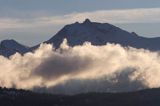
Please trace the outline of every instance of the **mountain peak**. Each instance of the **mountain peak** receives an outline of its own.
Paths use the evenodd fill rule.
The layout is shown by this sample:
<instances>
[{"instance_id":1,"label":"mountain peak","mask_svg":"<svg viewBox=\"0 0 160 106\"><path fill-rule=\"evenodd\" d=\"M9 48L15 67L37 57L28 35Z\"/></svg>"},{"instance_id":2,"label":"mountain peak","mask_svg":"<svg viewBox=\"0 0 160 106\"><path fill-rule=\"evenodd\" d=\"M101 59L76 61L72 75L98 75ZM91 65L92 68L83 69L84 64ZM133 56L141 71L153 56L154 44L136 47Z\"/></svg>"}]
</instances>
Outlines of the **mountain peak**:
<instances>
[{"instance_id":1,"label":"mountain peak","mask_svg":"<svg viewBox=\"0 0 160 106\"><path fill-rule=\"evenodd\" d=\"M86 21L82 22L85 24L91 23L91 22L88 18L84 20Z\"/></svg>"},{"instance_id":2,"label":"mountain peak","mask_svg":"<svg viewBox=\"0 0 160 106\"><path fill-rule=\"evenodd\" d=\"M13 39L5 39L7 40L3 40L2 43L18 43Z\"/></svg>"},{"instance_id":3,"label":"mountain peak","mask_svg":"<svg viewBox=\"0 0 160 106\"><path fill-rule=\"evenodd\" d=\"M8 47L6 46L10 47L10 45L14 46L15 45L22 45L13 39L7 39L2 41L1 40L1 45L5 46Z\"/></svg>"},{"instance_id":4,"label":"mountain peak","mask_svg":"<svg viewBox=\"0 0 160 106\"><path fill-rule=\"evenodd\" d=\"M108 23L91 22L89 19L87 19L82 23L78 23L78 22L64 26L58 33L48 40L44 42L53 44L55 48L59 48L64 39L67 39L69 47L70 46L81 45L85 42L87 41L91 43L93 45L106 45L106 43L112 43L119 44L123 46L129 46L137 48L142 48L152 50L160 50L160 47L156 44L159 44L160 40L160 38L154 38L150 39L139 36L134 32L128 32L118 27ZM38 47L40 46L38 45L35 46L30 49L33 50Z\"/></svg>"},{"instance_id":5,"label":"mountain peak","mask_svg":"<svg viewBox=\"0 0 160 106\"><path fill-rule=\"evenodd\" d=\"M29 48L23 45L12 39L9 39L1 41L0 46L0 55L2 55L6 57L10 57L9 56L14 54L17 52L18 52L22 54L28 52L28 50Z\"/></svg>"},{"instance_id":6,"label":"mountain peak","mask_svg":"<svg viewBox=\"0 0 160 106\"><path fill-rule=\"evenodd\" d=\"M82 23L76 23L67 25L54 36L46 42L49 43L53 43L56 48L58 48L63 41L64 38L66 38L70 46L81 45L85 42L87 41L92 43L94 45L104 45L108 42L112 43L120 43L124 45L128 45L126 43L126 39L129 39L128 42L132 42L135 38L132 34L117 27L113 25L106 23L102 23L92 22L88 19L87 19ZM131 37L129 36L132 35Z\"/></svg>"}]
</instances>

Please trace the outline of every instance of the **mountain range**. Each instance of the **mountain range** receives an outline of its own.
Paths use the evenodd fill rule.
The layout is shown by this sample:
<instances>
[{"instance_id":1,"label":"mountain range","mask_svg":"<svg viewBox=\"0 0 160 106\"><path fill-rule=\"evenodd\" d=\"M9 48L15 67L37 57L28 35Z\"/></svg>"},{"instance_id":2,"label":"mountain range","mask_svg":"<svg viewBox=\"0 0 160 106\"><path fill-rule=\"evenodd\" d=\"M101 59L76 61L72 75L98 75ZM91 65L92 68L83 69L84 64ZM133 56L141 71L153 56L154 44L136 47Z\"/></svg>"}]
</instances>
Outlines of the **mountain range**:
<instances>
[{"instance_id":1,"label":"mountain range","mask_svg":"<svg viewBox=\"0 0 160 106\"><path fill-rule=\"evenodd\" d=\"M160 50L160 37L152 38L147 38L140 36L134 32L131 32L131 33L124 30L113 25L106 23L91 22L89 19L86 19L83 23L75 22L75 23L64 26L62 29L51 38L49 40L42 42L44 43L48 43L53 44L55 48L58 48L62 42L64 38L66 38L70 46L81 45L86 41L91 42L92 45L104 45L107 43L114 43L119 44L123 46L130 46L136 48L140 48L147 49L152 51L156 51ZM28 47L21 44L14 40L2 40L0 44L0 55L2 55L6 57L8 57L12 55L17 52L23 54L27 52L31 51L37 48L41 44L38 44L32 47Z\"/></svg>"},{"instance_id":2,"label":"mountain range","mask_svg":"<svg viewBox=\"0 0 160 106\"><path fill-rule=\"evenodd\" d=\"M37 93L30 91L20 90L14 89L0 88L0 106L56 106L110 106L143 106L141 105L148 106L159 106L160 104L160 89L158 88L131 92L111 93L89 93L73 95L57 95L41 93ZM123 46L130 46L136 48L140 48L147 49L153 51L159 51L160 49L160 37L154 38L147 38L140 36L134 32L128 32L122 29L110 24L106 23L102 23L92 22L88 19L86 19L83 23L75 22L75 23L64 26L60 31L51 38L50 39L43 42L44 43L46 43L53 44L55 48L59 48L59 47L62 42L64 38L66 38L70 46L81 45L86 41L91 42L92 45L104 45L107 43L112 43L119 44ZM10 40L5 40L1 41L0 46L0 55L7 57L11 56L17 52L21 54L27 53L32 51L39 47L40 43L32 47L30 47L23 45L12 39Z\"/></svg>"}]
</instances>

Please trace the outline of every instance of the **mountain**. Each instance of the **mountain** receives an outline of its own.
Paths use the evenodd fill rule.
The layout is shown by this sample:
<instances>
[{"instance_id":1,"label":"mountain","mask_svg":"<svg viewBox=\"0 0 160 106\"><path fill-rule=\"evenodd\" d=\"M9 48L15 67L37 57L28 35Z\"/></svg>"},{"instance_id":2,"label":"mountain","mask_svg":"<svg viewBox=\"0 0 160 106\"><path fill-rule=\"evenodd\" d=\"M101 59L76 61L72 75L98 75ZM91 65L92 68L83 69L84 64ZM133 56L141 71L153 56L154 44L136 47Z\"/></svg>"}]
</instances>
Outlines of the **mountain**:
<instances>
[{"instance_id":1,"label":"mountain","mask_svg":"<svg viewBox=\"0 0 160 106\"><path fill-rule=\"evenodd\" d=\"M88 19L87 19L82 23L77 22L69 25L64 26L57 34L47 41L45 42L48 43L53 43L56 48L58 48L65 37L67 39L70 46L80 45L87 41L91 42L94 45L103 45L107 43L117 43L122 45L123 46L129 46L137 48L142 48L157 51L155 50L160 50L160 37L154 38L147 38L139 36L134 32L128 32L115 26L107 23L102 23L92 22ZM35 45L34 49L36 47Z\"/></svg>"},{"instance_id":2,"label":"mountain","mask_svg":"<svg viewBox=\"0 0 160 106\"><path fill-rule=\"evenodd\" d=\"M0 106L159 106L160 104L160 90L159 88L155 89L151 89L138 91L133 92L117 93L89 93L73 95L58 95L42 93L37 93L29 91L12 89L2 88L0 88Z\"/></svg>"},{"instance_id":3,"label":"mountain","mask_svg":"<svg viewBox=\"0 0 160 106\"><path fill-rule=\"evenodd\" d=\"M62 42L64 38L67 38L68 42L68 43L70 46L81 45L85 42L88 41L92 43L94 45L104 45L107 43L117 43L122 45L123 46L130 46L136 48L141 48L148 49L152 51L156 51L160 50L160 37L152 38L148 38L142 37L137 34L134 32L128 32L113 25L106 23L102 23L92 22L88 19L86 19L83 23L75 22L75 23L64 26L60 31L51 38L43 43L49 43L53 44L56 48L58 48ZM13 40L5 40L1 42L0 47L0 55L2 55L8 57L13 54L17 52L23 54L29 51L35 50L40 44L37 45L30 48L27 47L21 44L20 44Z\"/></svg>"},{"instance_id":4,"label":"mountain","mask_svg":"<svg viewBox=\"0 0 160 106\"><path fill-rule=\"evenodd\" d=\"M3 40L0 44L0 55L2 55L6 57L8 57L16 53L17 52L21 54L23 54L29 51L29 47L27 47L19 43L14 40L10 39L12 40Z\"/></svg>"}]
</instances>

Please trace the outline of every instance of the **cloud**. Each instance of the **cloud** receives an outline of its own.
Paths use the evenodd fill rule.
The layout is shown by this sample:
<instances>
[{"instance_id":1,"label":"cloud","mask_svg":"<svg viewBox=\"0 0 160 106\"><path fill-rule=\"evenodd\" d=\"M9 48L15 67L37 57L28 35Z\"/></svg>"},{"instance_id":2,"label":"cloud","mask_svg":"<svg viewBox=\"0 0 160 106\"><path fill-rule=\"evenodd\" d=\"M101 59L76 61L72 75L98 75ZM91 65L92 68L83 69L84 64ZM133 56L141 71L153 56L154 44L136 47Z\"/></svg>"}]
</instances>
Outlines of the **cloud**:
<instances>
[{"instance_id":1,"label":"cloud","mask_svg":"<svg viewBox=\"0 0 160 106\"><path fill-rule=\"evenodd\" d=\"M94 21L102 22L115 23L155 23L160 22L160 8L141 8L137 9L132 9L114 10L101 10L90 12L72 13L70 14L53 16L49 15L47 17L46 13L43 17L42 12L41 15L37 15L40 17L33 16L35 17L23 18L18 18L14 17L14 18L1 17L0 20L0 25L1 29L7 29L24 28L43 27L54 25L63 25L77 21L81 21L80 22L84 21L84 19L89 18ZM33 12L32 14L34 14ZM36 15L36 12L35 13Z\"/></svg>"},{"instance_id":2,"label":"cloud","mask_svg":"<svg viewBox=\"0 0 160 106\"><path fill-rule=\"evenodd\" d=\"M160 8L141 8L139 9L131 9L115 10L102 10L90 12L77 13L67 14L69 15L64 15L62 19L65 19L66 20L61 20L61 19L59 16L58 15L58 19L60 19L60 20L56 21L58 23L64 23L69 22L78 21L82 22L85 18L89 18L95 21L101 22L116 23L153 23L160 22L159 16L160 18L159 12L160 14Z\"/></svg>"},{"instance_id":3,"label":"cloud","mask_svg":"<svg viewBox=\"0 0 160 106\"><path fill-rule=\"evenodd\" d=\"M160 87L160 52L152 52L147 50L141 49L137 49L130 47L123 47L117 44L107 44L103 46L94 46L87 42L82 45L71 47L68 46L66 40L60 45L62 46L58 49L54 49L51 44L43 44L36 50L32 53L27 53L23 55L23 56L17 53L9 58L10 59L0 56L0 86L5 87L12 87L40 91L44 90L46 92L59 93L72 94L86 92L117 92L132 91L141 89L148 88Z\"/></svg>"}]
</instances>

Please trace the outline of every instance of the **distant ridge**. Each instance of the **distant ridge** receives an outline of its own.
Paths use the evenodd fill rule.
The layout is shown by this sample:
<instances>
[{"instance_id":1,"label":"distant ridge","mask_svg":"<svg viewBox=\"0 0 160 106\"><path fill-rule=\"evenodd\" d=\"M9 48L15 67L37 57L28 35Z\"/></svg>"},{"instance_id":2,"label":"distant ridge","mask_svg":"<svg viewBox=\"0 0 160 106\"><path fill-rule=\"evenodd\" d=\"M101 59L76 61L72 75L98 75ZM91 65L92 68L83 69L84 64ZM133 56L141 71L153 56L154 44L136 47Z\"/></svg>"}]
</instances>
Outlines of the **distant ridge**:
<instances>
[{"instance_id":1,"label":"distant ridge","mask_svg":"<svg viewBox=\"0 0 160 106\"><path fill-rule=\"evenodd\" d=\"M19 43L12 39L8 40L3 40L0 44L0 55L2 55L6 57L10 57L8 56L15 54L17 52L21 54L23 54L29 51L29 47L23 45Z\"/></svg>"}]
</instances>

